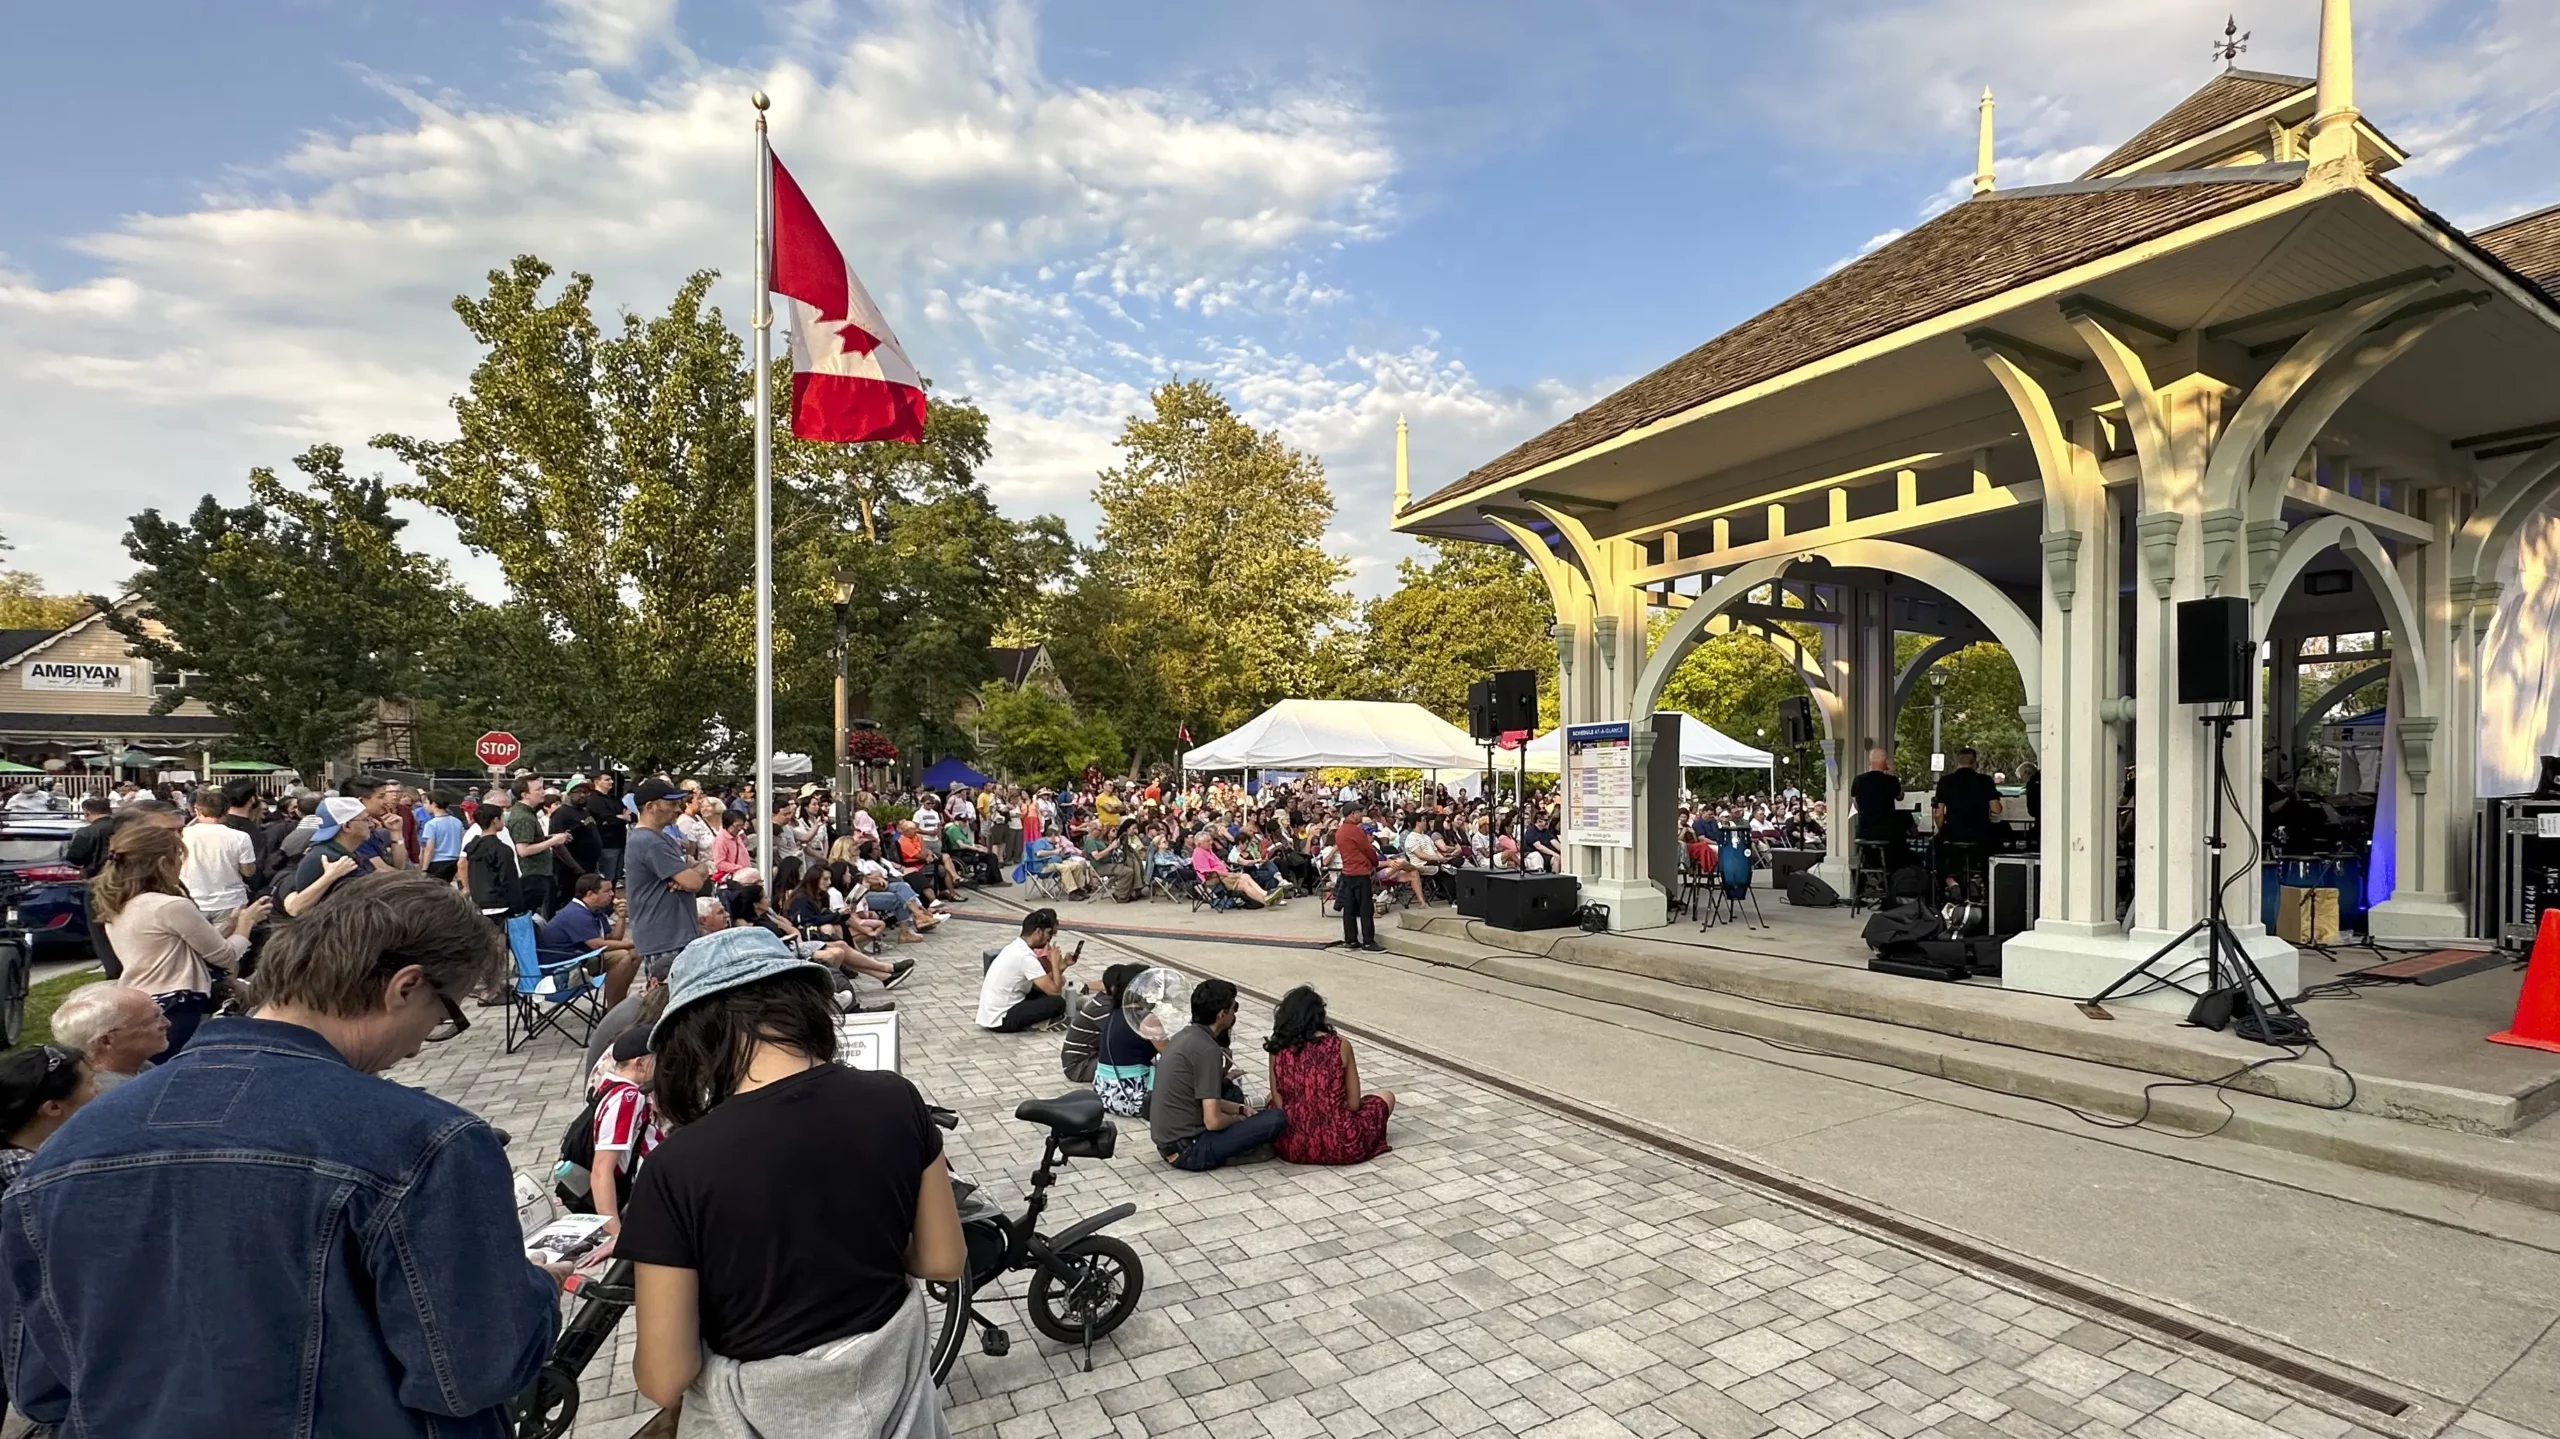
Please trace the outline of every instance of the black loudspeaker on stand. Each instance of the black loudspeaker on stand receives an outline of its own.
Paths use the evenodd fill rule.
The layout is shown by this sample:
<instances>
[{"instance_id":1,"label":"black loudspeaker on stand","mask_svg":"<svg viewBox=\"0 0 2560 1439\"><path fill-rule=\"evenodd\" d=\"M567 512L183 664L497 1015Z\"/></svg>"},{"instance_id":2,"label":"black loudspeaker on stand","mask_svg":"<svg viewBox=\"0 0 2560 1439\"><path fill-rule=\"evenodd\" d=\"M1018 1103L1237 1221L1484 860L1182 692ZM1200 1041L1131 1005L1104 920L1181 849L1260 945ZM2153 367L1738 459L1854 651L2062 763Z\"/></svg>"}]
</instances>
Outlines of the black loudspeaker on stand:
<instances>
[{"instance_id":1,"label":"black loudspeaker on stand","mask_svg":"<svg viewBox=\"0 0 2560 1439\"><path fill-rule=\"evenodd\" d=\"M2197 717L2212 730L2211 826L2205 843L2208 854L2208 902L2206 915L2079 1006L2093 1019L2110 1019L2103 1002L2142 980L2147 988L2171 988L2196 997L2187 1022L2209 1029L2228 1029L2241 1038L2275 1046L2306 1046L2315 1042L2310 1025L2274 988L2237 939L2225 917L2223 867L2223 814L2231 793L2224 759L2231 725L2250 716L2255 677L2246 600L2228 598L2182 602L2178 608L2179 702L2221 704L2221 711ZM2206 937L2206 973L2199 987L2175 977L2194 963L2182 950L2200 932ZM2166 802L2155 789L2152 802Z\"/></svg>"}]
</instances>

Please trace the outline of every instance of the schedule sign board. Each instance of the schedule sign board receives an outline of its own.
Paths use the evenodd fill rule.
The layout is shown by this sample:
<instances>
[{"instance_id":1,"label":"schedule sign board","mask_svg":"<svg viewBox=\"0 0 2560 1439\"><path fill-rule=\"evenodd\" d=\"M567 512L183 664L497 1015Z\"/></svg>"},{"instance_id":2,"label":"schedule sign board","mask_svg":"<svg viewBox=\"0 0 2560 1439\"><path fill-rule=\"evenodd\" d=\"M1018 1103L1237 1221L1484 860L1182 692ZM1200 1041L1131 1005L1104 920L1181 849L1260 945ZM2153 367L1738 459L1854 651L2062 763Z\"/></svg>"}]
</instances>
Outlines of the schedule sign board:
<instances>
[{"instance_id":1,"label":"schedule sign board","mask_svg":"<svg viewBox=\"0 0 2560 1439\"><path fill-rule=\"evenodd\" d=\"M1629 723L1575 725L1566 728L1564 791L1566 806L1564 837L1569 844L1632 848L1634 837L1632 779L1632 749Z\"/></svg>"}]
</instances>

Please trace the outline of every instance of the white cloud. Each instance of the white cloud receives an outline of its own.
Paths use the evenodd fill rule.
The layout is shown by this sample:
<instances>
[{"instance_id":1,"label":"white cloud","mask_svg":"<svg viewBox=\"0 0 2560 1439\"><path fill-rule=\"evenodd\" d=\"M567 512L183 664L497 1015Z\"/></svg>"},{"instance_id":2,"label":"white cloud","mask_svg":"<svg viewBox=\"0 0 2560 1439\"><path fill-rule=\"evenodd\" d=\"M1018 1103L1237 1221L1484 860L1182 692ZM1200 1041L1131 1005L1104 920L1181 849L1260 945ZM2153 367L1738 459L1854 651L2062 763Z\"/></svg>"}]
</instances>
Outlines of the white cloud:
<instances>
[{"instance_id":1,"label":"white cloud","mask_svg":"<svg viewBox=\"0 0 2560 1439\"><path fill-rule=\"evenodd\" d=\"M61 587L111 587L127 566L114 540L139 508L187 509L205 491L237 495L245 472L324 438L355 448L379 430L450 432L447 403L476 358L448 303L519 251L597 276L599 307L657 308L693 268L728 270L715 295L734 321L744 314L751 167L749 90L772 94L775 142L929 375L991 409L997 457L989 482L1009 507L1078 510L1122 417L1178 362L1195 371L1343 298L1320 270L1329 251L1391 228L1394 156L1357 95L1312 89L1211 97L1168 89L1066 87L1040 73L1029 13L1009 4L972 12L918 1L762 73L699 65L620 94L584 68L562 73L533 110L406 92L406 124L310 140L182 213L140 216L78 241L95 277L51 288L0 263L0 523L20 544L17 559ZM565 6L588 62L618 65L672 39L668 5ZM788 17L810 35L831 25L822 7Z\"/></svg>"},{"instance_id":2,"label":"white cloud","mask_svg":"<svg viewBox=\"0 0 2560 1439\"><path fill-rule=\"evenodd\" d=\"M551 32L564 44L596 66L614 70L631 68L652 52L663 48L688 59L677 36L677 0L548 0L555 14Z\"/></svg>"}]
</instances>

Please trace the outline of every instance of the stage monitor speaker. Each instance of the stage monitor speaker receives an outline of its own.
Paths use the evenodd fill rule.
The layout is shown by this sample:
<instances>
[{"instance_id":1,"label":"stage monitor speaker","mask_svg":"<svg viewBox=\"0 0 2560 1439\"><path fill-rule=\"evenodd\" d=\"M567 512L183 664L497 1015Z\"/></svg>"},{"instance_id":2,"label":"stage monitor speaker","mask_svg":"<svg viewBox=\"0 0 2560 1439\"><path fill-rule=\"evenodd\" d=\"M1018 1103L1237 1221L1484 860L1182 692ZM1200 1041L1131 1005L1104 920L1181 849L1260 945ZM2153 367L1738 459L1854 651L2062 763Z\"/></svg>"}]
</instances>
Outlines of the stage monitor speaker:
<instances>
[{"instance_id":1,"label":"stage monitor speaker","mask_svg":"<svg viewBox=\"0 0 2560 1439\"><path fill-rule=\"evenodd\" d=\"M1579 920L1578 878L1569 874L1505 874L1487 878L1484 923L1493 928L1518 931L1573 927Z\"/></svg>"},{"instance_id":2,"label":"stage monitor speaker","mask_svg":"<svg viewBox=\"0 0 2560 1439\"><path fill-rule=\"evenodd\" d=\"M2254 700L2254 643L2251 637L2248 602L2238 596L2184 600L2177 605L2176 633L2178 678L2177 702L2181 704L2244 703Z\"/></svg>"},{"instance_id":3,"label":"stage monitor speaker","mask_svg":"<svg viewBox=\"0 0 2560 1439\"><path fill-rule=\"evenodd\" d=\"M1495 722L1495 733L1514 731L1536 732L1538 724L1538 676L1536 670L1497 671L1492 677L1492 712Z\"/></svg>"},{"instance_id":4,"label":"stage monitor speaker","mask_svg":"<svg viewBox=\"0 0 2560 1439\"><path fill-rule=\"evenodd\" d=\"M1489 742L1499 738L1503 728L1496 722L1494 699L1494 683L1490 680L1472 682L1468 696L1469 736L1479 741Z\"/></svg>"},{"instance_id":5,"label":"stage monitor speaker","mask_svg":"<svg viewBox=\"0 0 2560 1439\"><path fill-rule=\"evenodd\" d=\"M1788 744L1812 743L1815 738L1813 718L1808 700L1800 696L1780 701L1778 715L1781 741Z\"/></svg>"}]
</instances>

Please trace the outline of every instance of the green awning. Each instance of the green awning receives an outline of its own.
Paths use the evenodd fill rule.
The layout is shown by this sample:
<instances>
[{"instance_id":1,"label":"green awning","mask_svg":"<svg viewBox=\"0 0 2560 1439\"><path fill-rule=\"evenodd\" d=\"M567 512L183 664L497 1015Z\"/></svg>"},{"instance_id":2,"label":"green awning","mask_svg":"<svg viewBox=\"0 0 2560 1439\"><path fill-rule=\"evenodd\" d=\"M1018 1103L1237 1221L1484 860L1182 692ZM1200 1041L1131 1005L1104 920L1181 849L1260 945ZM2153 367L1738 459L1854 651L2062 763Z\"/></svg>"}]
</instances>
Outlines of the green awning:
<instances>
[{"instance_id":1,"label":"green awning","mask_svg":"<svg viewBox=\"0 0 2560 1439\"><path fill-rule=\"evenodd\" d=\"M250 760L222 760L210 765L211 772L224 773L261 774L286 772L285 767L266 762Z\"/></svg>"},{"instance_id":2,"label":"green awning","mask_svg":"<svg viewBox=\"0 0 2560 1439\"><path fill-rule=\"evenodd\" d=\"M32 774L45 772L38 767L27 765L4 759L0 759L0 773L15 774Z\"/></svg>"},{"instance_id":3,"label":"green awning","mask_svg":"<svg viewBox=\"0 0 2560 1439\"><path fill-rule=\"evenodd\" d=\"M161 761L149 751L136 747L129 747L113 757L113 763L120 768L157 768Z\"/></svg>"}]
</instances>

